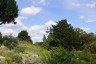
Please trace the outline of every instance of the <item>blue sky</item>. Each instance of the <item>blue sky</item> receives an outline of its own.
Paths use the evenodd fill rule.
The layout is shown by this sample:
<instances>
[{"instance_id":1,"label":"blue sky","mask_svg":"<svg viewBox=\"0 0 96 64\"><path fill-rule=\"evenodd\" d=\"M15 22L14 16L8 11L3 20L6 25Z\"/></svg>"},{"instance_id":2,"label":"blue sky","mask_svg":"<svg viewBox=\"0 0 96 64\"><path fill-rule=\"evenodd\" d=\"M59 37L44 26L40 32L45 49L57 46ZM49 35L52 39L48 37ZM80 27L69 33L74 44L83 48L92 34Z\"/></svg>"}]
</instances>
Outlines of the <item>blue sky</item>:
<instances>
[{"instance_id":1,"label":"blue sky","mask_svg":"<svg viewBox=\"0 0 96 64\"><path fill-rule=\"evenodd\" d=\"M7 24L0 27L0 31L1 31L3 35L13 34L11 35L17 36L18 32L20 32L22 30L27 30L29 34L34 42L38 41L42 41L42 38L45 33L46 36L46 32L45 32L47 27L49 27L53 24L55 25L57 21L61 20L62 19L67 19L70 24L71 22L72 26L76 27L81 28L86 31L89 32L94 32L95 34L96 30L96 11L95 13L96 9L96 0L16 0L18 5L19 11L19 15L17 19L16 17L17 25Z\"/></svg>"}]
</instances>

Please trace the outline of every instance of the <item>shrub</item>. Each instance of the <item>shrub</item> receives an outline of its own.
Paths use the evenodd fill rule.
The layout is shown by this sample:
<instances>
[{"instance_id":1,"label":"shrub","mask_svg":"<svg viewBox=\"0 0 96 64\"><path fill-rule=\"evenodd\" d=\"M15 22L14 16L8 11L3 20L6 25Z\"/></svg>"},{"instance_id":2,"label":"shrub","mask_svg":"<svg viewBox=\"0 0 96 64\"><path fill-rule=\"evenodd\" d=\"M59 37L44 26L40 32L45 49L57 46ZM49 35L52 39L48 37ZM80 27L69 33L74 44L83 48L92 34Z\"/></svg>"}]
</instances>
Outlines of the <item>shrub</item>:
<instances>
[{"instance_id":1,"label":"shrub","mask_svg":"<svg viewBox=\"0 0 96 64\"><path fill-rule=\"evenodd\" d=\"M18 45L18 41L15 37L9 36L4 36L2 39L2 43L3 41L2 45L3 45L9 48L9 49L13 49L14 48Z\"/></svg>"}]
</instances>

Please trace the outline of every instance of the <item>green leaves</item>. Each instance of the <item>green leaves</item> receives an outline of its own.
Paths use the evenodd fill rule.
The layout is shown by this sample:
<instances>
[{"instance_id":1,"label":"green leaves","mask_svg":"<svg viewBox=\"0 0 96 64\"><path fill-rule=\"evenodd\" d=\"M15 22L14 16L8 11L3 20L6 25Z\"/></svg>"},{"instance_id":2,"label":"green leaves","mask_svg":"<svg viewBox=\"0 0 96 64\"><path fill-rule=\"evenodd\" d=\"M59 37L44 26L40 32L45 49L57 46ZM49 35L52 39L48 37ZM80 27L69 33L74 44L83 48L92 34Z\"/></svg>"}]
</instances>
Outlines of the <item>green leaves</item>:
<instances>
[{"instance_id":1,"label":"green leaves","mask_svg":"<svg viewBox=\"0 0 96 64\"><path fill-rule=\"evenodd\" d=\"M65 48L69 48L70 51L73 47L74 48L77 49L79 45L79 37L77 33L76 33L71 25L72 24L68 24L66 19L64 20L62 20L57 23L57 25L53 25L52 28L52 30L50 34L49 33L50 38L47 39L49 43L50 46L54 47L58 46L56 47L61 46Z\"/></svg>"},{"instance_id":2,"label":"green leaves","mask_svg":"<svg viewBox=\"0 0 96 64\"><path fill-rule=\"evenodd\" d=\"M22 30L18 35L18 39L22 41L25 41L33 43L32 42L32 41L30 36L28 36L28 32L26 30Z\"/></svg>"},{"instance_id":3,"label":"green leaves","mask_svg":"<svg viewBox=\"0 0 96 64\"><path fill-rule=\"evenodd\" d=\"M16 23L15 20L15 19L18 15L18 7L15 0L0 0L0 24L11 23Z\"/></svg>"}]
</instances>

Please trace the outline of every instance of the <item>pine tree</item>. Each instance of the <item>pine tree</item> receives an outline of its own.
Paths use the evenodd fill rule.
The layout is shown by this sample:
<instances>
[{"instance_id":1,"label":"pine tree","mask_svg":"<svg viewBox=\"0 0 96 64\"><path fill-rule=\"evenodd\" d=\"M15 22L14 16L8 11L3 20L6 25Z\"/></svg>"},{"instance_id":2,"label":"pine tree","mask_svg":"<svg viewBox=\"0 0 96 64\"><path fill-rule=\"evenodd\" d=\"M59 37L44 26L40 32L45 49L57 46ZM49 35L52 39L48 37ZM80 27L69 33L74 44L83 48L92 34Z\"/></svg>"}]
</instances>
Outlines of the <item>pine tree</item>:
<instances>
[{"instance_id":1,"label":"pine tree","mask_svg":"<svg viewBox=\"0 0 96 64\"><path fill-rule=\"evenodd\" d=\"M15 19L18 15L18 7L15 0L0 0L0 25L3 24L8 23L12 23L16 24Z\"/></svg>"},{"instance_id":2,"label":"pine tree","mask_svg":"<svg viewBox=\"0 0 96 64\"><path fill-rule=\"evenodd\" d=\"M46 42L46 36L44 34L43 38L43 42Z\"/></svg>"}]
</instances>

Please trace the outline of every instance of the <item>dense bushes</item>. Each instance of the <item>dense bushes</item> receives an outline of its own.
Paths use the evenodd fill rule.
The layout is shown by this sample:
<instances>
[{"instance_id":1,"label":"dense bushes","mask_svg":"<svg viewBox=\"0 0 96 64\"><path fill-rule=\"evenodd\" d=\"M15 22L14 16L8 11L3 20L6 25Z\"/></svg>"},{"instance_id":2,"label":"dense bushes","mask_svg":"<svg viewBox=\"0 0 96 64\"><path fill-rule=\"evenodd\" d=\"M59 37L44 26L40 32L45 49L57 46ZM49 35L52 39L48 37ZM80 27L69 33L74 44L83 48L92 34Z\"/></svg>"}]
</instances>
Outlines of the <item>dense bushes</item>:
<instances>
[{"instance_id":1,"label":"dense bushes","mask_svg":"<svg viewBox=\"0 0 96 64\"><path fill-rule=\"evenodd\" d=\"M93 55L86 51L78 51L74 50L70 51L67 50L62 47L58 48L56 48L51 51L51 57L49 57L49 64L88 64L93 63L91 64L96 64L95 59L96 61L96 55ZM94 56L94 57L93 58L93 56Z\"/></svg>"}]
</instances>

